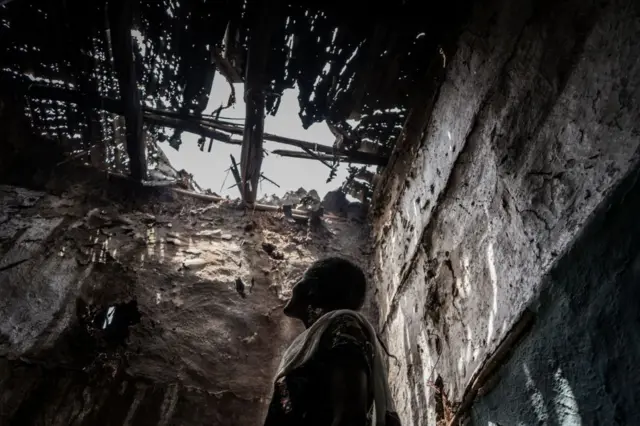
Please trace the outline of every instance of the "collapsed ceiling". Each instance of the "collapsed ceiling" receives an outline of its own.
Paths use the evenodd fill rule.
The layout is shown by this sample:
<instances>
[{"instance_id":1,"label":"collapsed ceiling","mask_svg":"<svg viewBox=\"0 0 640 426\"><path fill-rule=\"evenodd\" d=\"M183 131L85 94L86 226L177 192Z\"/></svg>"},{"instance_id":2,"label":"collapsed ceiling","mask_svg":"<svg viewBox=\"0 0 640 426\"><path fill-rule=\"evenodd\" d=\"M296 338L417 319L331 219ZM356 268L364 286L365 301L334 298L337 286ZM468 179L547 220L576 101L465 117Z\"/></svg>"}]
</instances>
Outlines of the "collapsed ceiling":
<instances>
[{"instance_id":1,"label":"collapsed ceiling","mask_svg":"<svg viewBox=\"0 0 640 426\"><path fill-rule=\"evenodd\" d=\"M242 145L241 176L244 201L255 202L255 183L260 174L263 139L293 145L303 151L279 151L284 155L334 162L384 165L413 105L431 94L424 90L435 77L461 20L464 0L428 3L410 0L395 4L372 5L363 1L352 2L349 10L334 2L309 1L303 6L297 2L254 0L237 1L173 0L133 2L125 0L96 1L68 0L8 0L0 8L0 88L26 99L25 108L35 130L61 143L69 152L84 152L91 161L111 169L129 169L134 179L143 179L159 156L156 141L164 141L166 128L174 129L168 142L179 148L181 132L187 131L201 135L201 150L209 137L209 151L214 140ZM337 139L333 147L263 133L264 113L276 114L283 90L296 86L299 91L300 117L304 126L326 120ZM220 119L221 108L204 116L214 78L245 84L246 120L243 126ZM359 119L360 123L352 128L346 120ZM227 106L235 102L233 90Z\"/></svg>"}]
</instances>

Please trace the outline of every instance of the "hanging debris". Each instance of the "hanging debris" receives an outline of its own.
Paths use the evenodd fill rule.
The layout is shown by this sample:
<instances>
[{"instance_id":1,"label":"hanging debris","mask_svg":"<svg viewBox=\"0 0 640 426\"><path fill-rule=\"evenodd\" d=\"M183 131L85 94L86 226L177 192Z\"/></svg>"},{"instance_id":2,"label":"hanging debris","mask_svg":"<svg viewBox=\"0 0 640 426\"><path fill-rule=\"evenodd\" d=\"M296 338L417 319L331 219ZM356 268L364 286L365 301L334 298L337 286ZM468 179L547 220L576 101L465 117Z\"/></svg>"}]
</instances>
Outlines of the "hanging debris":
<instances>
[{"instance_id":1,"label":"hanging debris","mask_svg":"<svg viewBox=\"0 0 640 426\"><path fill-rule=\"evenodd\" d=\"M347 13L337 4L316 1L300 2L253 0L218 2L160 0L151 2L57 0L11 1L0 6L0 87L24 98L25 110L33 129L88 164L121 173L127 169L135 180L143 180L160 160L156 141L168 140L178 150L183 132L193 132L209 140L209 151L213 140L242 145L240 164L242 192L246 202L253 203L261 174L262 144L265 140L293 145L302 151L279 151L281 155L326 162L333 177L336 163L355 163L384 166L410 112L423 99L432 96L438 85L424 83L435 80L444 54L449 57L467 7L468 0L429 3L426 15L423 2L409 0L393 6L393 13ZM283 90L296 86L299 90L300 116L304 127L326 120L337 137L333 146L263 134L264 114L277 114ZM204 116L216 71L229 83L244 82L247 108L246 122L243 127L219 119L220 108L213 117ZM370 5L361 0L354 3L353 10L370 11ZM226 106L233 104L234 91Z\"/></svg>"}]
</instances>

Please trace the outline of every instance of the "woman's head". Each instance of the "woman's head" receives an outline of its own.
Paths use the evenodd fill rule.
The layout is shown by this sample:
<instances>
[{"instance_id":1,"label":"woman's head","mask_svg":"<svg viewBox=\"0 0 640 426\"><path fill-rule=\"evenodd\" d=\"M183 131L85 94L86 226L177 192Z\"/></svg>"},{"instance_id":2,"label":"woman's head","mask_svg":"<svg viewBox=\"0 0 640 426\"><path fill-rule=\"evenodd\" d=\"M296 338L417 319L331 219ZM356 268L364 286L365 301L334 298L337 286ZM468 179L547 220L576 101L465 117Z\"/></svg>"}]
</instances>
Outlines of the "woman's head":
<instances>
[{"instance_id":1,"label":"woman's head","mask_svg":"<svg viewBox=\"0 0 640 426\"><path fill-rule=\"evenodd\" d=\"M337 257L329 257L315 262L307 269L303 276L294 286L291 299L284 309L285 315L302 320L308 326L314 321L319 314L340 309L358 310L363 306L366 290L366 278L362 269L353 263L345 259Z\"/></svg>"}]
</instances>

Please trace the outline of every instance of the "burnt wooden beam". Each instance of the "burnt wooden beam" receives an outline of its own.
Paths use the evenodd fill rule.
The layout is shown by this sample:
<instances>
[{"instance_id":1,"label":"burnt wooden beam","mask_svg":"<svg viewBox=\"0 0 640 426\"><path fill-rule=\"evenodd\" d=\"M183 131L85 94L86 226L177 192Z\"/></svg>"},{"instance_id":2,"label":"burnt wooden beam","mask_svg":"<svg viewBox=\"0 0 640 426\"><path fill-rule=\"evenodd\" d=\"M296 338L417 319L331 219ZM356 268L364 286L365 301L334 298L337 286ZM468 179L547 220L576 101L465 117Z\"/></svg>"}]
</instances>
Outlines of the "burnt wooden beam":
<instances>
[{"instance_id":1,"label":"burnt wooden beam","mask_svg":"<svg viewBox=\"0 0 640 426\"><path fill-rule=\"evenodd\" d=\"M263 90L257 89L250 93L246 98L246 116L242 142L241 161L241 188L243 200L248 204L253 204L257 196L257 186L260 176L263 153L263 136L264 130L265 98Z\"/></svg>"},{"instance_id":2,"label":"burnt wooden beam","mask_svg":"<svg viewBox=\"0 0 640 426\"><path fill-rule=\"evenodd\" d=\"M332 155L328 154L315 154L313 155L306 152L295 151L291 150L278 150L280 149L271 151L273 154L285 157L316 160L331 161L336 160L336 157ZM347 159L343 157L339 157L341 159Z\"/></svg>"},{"instance_id":3,"label":"burnt wooden beam","mask_svg":"<svg viewBox=\"0 0 640 426\"><path fill-rule=\"evenodd\" d=\"M261 178L269 182L278 188L280 188L280 185L276 183L276 182L269 178L264 175L264 173L261 173Z\"/></svg>"},{"instance_id":4,"label":"burnt wooden beam","mask_svg":"<svg viewBox=\"0 0 640 426\"><path fill-rule=\"evenodd\" d=\"M230 170L233 176L236 183L235 187L236 185L240 190L241 186L241 180L239 168L234 156L230 154L230 158L232 163Z\"/></svg>"},{"instance_id":5,"label":"burnt wooden beam","mask_svg":"<svg viewBox=\"0 0 640 426\"><path fill-rule=\"evenodd\" d=\"M329 164L325 159L320 157L320 155L308 149L304 148L303 149L307 154L313 158L314 158L319 161L333 171L335 171L335 165ZM335 160L335 158L332 159Z\"/></svg>"},{"instance_id":6,"label":"burnt wooden beam","mask_svg":"<svg viewBox=\"0 0 640 426\"><path fill-rule=\"evenodd\" d=\"M373 154L356 152L350 157L345 156L343 153L338 156L341 162L346 162L356 164L382 166L386 165L387 159ZM271 151L274 154L286 157L304 159L317 160L332 161L336 158L334 155L326 154L311 154L304 152L289 150L282 150L279 149Z\"/></svg>"},{"instance_id":7,"label":"burnt wooden beam","mask_svg":"<svg viewBox=\"0 0 640 426\"><path fill-rule=\"evenodd\" d=\"M249 0L247 8L250 23L245 83L245 102L246 108L240 165L241 169L241 189L243 201L248 204L253 204L256 200L263 156L263 141L265 110L266 69L270 50L270 41L273 23L277 18L278 1L258 0Z\"/></svg>"},{"instance_id":8,"label":"burnt wooden beam","mask_svg":"<svg viewBox=\"0 0 640 426\"><path fill-rule=\"evenodd\" d=\"M243 135L244 128L240 126L211 118L186 115L176 112L160 110L147 107L143 107L143 120L154 125L182 130L222 142L241 146L242 141L229 135ZM122 104L117 100L100 96L96 94L84 93L66 88L49 86L41 84L31 84L26 92L27 96L34 98L76 103L82 106L89 104L94 108L116 114L123 115L124 111ZM263 140L297 147L326 155L323 159L333 158L336 154L345 161L360 164L385 166L388 160L386 157L371 153L357 152L349 152L336 149L332 146L267 133L263 133ZM315 158L307 153L301 153L296 151L280 150L283 156L302 158Z\"/></svg>"},{"instance_id":9,"label":"burnt wooden beam","mask_svg":"<svg viewBox=\"0 0 640 426\"><path fill-rule=\"evenodd\" d=\"M323 144L286 137L265 132L263 135L263 139L268 141L281 143L298 147L302 149L308 149L312 151L328 154L333 154L336 152L343 153L343 151L337 150L332 146ZM244 127L233 123L230 123L207 117L194 117L194 118L215 128L232 134L243 135L244 131ZM171 112L166 112L167 115L175 116L178 114Z\"/></svg>"},{"instance_id":10,"label":"burnt wooden beam","mask_svg":"<svg viewBox=\"0 0 640 426\"><path fill-rule=\"evenodd\" d=\"M126 131L127 151L130 161L130 172L133 179L140 181L146 178L147 171L146 154L143 133L143 115L136 75L133 40L131 32L133 21L134 0L108 0L108 18L110 29L110 34L114 65L118 81L120 97L125 119Z\"/></svg>"},{"instance_id":11,"label":"burnt wooden beam","mask_svg":"<svg viewBox=\"0 0 640 426\"><path fill-rule=\"evenodd\" d=\"M237 145L241 145L240 141L234 139L228 134L202 124L195 120L182 119L174 117L161 115L149 112L145 112L143 119L148 123L163 127L167 127L200 135L207 138L211 138L222 142Z\"/></svg>"},{"instance_id":12,"label":"burnt wooden beam","mask_svg":"<svg viewBox=\"0 0 640 426\"><path fill-rule=\"evenodd\" d=\"M184 118L182 114L143 107L143 120L151 124L186 131L223 142L231 144L240 145L240 141L231 138L230 135L214 128L211 124L194 116ZM83 106L88 106L111 113L119 115L125 115L125 108L121 102L111 98L101 97L96 94L84 93L59 87L47 86L39 84L32 84L26 92L27 96L37 99L43 99L74 103ZM241 134L241 129L236 132L228 132Z\"/></svg>"},{"instance_id":13,"label":"burnt wooden beam","mask_svg":"<svg viewBox=\"0 0 640 426\"><path fill-rule=\"evenodd\" d=\"M218 139L216 135L220 135L220 132L214 133L214 129L236 135L243 135L245 127L211 118L184 114L176 112L143 107L143 119L158 125L173 128L180 128L177 126L188 126L183 130L230 143L225 139ZM111 98L102 97L95 93L84 93L70 89L39 84L29 84L24 93L33 98L76 103L80 105L89 104L95 108L123 116L124 110L120 102ZM263 139L270 141L280 143L327 154L332 154L337 151L331 146L313 142L295 139L268 133L263 133Z\"/></svg>"}]
</instances>

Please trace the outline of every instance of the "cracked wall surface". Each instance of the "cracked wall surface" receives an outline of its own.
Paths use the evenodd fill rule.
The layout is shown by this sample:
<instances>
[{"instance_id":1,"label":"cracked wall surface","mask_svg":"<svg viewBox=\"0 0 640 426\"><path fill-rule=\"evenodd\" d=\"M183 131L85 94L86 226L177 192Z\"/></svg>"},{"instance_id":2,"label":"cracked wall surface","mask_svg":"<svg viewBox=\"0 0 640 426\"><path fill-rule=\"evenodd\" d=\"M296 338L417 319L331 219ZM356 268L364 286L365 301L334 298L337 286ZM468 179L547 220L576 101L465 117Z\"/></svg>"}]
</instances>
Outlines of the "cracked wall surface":
<instances>
[{"instance_id":1,"label":"cracked wall surface","mask_svg":"<svg viewBox=\"0 0 640 426\"><path fill-rule=\"evenodd\" d=\"M271 380L283 349L302 329L280 313L292 281L316 258L336 253L361 262L365 232L359 224L340 220L325 220L322 228L314 229L277 214L240 210L231 203L213 204L173 193L167 189L135 189L125 182L107 182L102 175L83 170L74 176L60 176L45 189L31 190L14 186L0 186L0 425L171 425L260 425L271 389Z\"/></svg>"},{"instance_id":2,"label":"cracked wall surface","mask_svg":"<svg viewBox=\"0 0 640 426\"><path fill-rule=\"evenodd\" d=\"M640 242L640 168L624 180L598 209L568 253L559 260L544 279L540 293L534 305L535 321L520 345L515 348L509 360L497 370L473 406L471 414L474 424L483 425L631 425L640 424L640 413L637 408L640 403L638 364L640 357L640 317L638 309L640 298Z\"/></svg>"},{"instance_id":3,"label":"cracked wall surface","mask_svg":"<svg viewBox=\"0 0 640 426\"><path fill-rule=\"evenodd\" d=\"M374 272L378 289L379 325L399 362L390 364L390 380L404 424L427 425L441 419L434 396L441 383L450 402L460 401L470 377L497 346L538 293L545 274L566 251L600 203L639 162L640 100L640 20L638 3L628 0L605 2L583 2L479 1L452 57L447 59L446 77L437 96L427 130L400 192L388 195L397 202L384 207L375 219Z\"/></svg>"}]
</instances>

